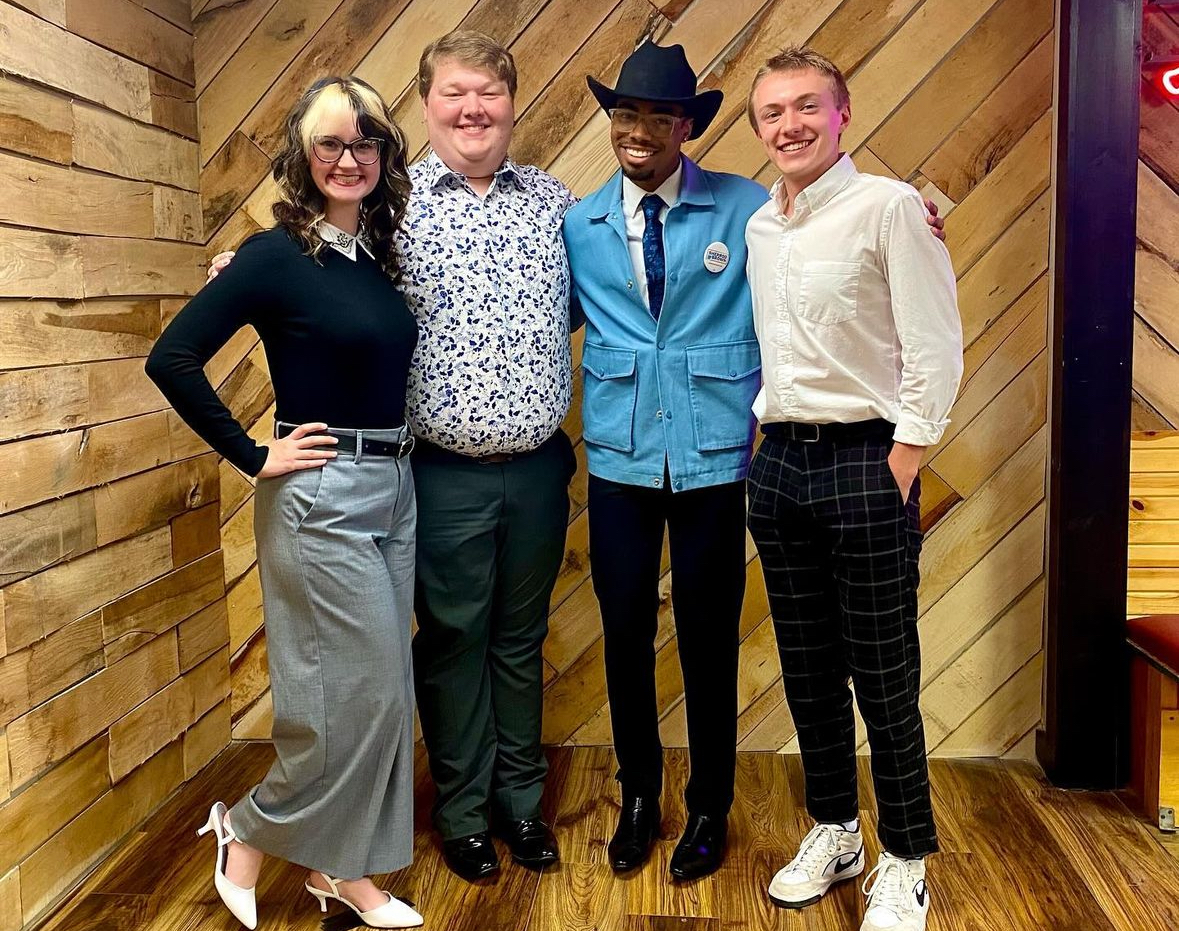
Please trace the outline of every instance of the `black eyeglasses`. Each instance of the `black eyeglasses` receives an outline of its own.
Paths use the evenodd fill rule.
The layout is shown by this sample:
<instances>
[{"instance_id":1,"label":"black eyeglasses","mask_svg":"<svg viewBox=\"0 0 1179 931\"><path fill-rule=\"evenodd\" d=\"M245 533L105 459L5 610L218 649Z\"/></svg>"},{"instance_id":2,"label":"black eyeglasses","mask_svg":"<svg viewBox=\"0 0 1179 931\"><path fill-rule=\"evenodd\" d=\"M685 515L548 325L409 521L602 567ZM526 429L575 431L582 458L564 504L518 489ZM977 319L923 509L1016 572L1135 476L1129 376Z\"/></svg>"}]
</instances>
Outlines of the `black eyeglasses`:
<instances>
[{"instance_id":1,"label":"black eyeglasses","mask_svg":"<svg viewBox=\"0 0 1179 931\"><path fill-rule=\"evenodd\" d=\"M613 127L623 132L633 131L641 120L655 138L664 138L669 136L678 122L684 118L666 114L641 114L633 109L623 108L615 108L607 111Z\"/></svg>"},{"instance_id":2,"label":"black eyeglasses","mask_svg":"<svg viewBox=\"0 0 1179 931\"><path fill-rule=\"evenodd\" d=\"M345 151L350 151L354 160L361 165L370 165L376 163L380 156L382 140L371 138L362 138L347 144L335 137L327 136L314 139L312 143L312 152L318 160L327 163L335 163L341 159Z\"/></svg>"}]
</instances>

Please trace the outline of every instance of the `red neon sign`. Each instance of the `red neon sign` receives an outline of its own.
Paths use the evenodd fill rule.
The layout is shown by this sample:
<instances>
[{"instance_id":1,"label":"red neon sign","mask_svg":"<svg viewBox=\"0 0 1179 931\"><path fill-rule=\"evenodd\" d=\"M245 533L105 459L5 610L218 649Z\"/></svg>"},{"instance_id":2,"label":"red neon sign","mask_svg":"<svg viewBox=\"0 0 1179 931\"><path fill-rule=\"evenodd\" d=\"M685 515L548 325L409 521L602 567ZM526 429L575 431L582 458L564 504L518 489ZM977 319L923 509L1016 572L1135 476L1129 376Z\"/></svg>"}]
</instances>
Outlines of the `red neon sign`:
<instances>
[{"instance_id":1,"label":"red neon sign","mask_svg":"<svg viewBox=\"0 0 1179 931\"><path fill-rule=\"evenodd\" d=\"M1165 92L1174 97L1179 97L1179 66L1168 69L1160 69L1159 74L1159 81L1162 88Z\"/></svg>"}]
</instances>

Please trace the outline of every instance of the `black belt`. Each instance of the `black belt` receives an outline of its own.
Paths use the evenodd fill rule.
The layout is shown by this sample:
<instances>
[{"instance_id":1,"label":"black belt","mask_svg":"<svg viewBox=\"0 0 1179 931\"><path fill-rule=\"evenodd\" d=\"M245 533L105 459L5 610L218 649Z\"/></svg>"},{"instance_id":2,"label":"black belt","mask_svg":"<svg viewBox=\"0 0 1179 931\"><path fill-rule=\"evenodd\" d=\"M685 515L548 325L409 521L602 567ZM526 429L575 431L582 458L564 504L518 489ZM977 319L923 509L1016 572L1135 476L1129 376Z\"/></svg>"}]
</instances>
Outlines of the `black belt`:
<instances>
[{"instance_id":1,"label":"black belt","mask_svg":"<svg viewBox=\"0 0 1179 931\"><path fill-rule=\"evenodd\" d=\"M863 421L848 423L823 423L774 422L761 425L761 432L768 437L781 440L793 440L808 443L850 441L857 441L867 439L891 439L896 425L882 418Z\"/></svg>"},{"instance_id":2,"label":"black belt","mask_svg":"<svg viewBox=\"0 0 1179 931\"><path fill-rule=\"evenodd\" d=\"M359 431L362 435L360 450L362 455L403 458L411 453L415 445L415 438L407 432L405 438L400 441L392 442L373 439L363 436L363 431ZM329 428L326 434L335 437L339 441L331 448L339 453L356 454L356 439L358 431L345 429ZM279 424L276 429L277 438L283 438L291 434L297 427L287 424ZM309 434L309 436L316 436L325 434Z\"/></svg>"}]
</instances>

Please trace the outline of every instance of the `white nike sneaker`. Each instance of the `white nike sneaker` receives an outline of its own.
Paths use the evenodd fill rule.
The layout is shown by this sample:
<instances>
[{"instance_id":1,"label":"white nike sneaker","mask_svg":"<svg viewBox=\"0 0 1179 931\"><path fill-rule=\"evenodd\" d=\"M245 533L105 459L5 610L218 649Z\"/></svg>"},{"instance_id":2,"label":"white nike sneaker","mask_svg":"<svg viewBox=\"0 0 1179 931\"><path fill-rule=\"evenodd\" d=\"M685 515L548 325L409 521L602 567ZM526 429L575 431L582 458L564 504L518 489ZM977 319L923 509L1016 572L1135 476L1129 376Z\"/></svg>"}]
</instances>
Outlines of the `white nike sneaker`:
<instances>
[{"instance_id":1,"label":"white nike sneaker","mask_svg":"<svg viewBox=\"0 0 1179 931\"><path fill-rule=\"evenodd\" d=\"M860 931L924 931L930 901L925 879L925 865L923 860L904 860L882 851L878 863L865 879L862 890L867 896L865 915Z\"/></svg>"},{"instance_id":2,"label":"white nike sneaker","mask_svg":"<svg viewBox=\"0 0 1179 931\"><path fill-rule=\"evenodd\" d=\"M800 908L818 901L833 884L860 875L864 867L863 841L860 831L849 831L837 824L816 824L803 840L796 856L773 877L768 889L769 896L776 905L786 908Z\"/></svg>"}]
</instances>

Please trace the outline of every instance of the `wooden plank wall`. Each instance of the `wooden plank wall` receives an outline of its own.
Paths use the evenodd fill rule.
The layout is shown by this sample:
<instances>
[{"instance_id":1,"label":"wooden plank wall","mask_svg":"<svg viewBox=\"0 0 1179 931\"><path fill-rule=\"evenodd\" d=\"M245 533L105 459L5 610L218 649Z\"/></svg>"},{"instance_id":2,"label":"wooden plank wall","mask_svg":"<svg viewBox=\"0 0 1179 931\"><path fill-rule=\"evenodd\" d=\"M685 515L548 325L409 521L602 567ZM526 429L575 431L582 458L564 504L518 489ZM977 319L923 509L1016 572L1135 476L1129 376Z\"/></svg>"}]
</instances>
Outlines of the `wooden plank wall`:
<instances>
[{"instance_id":1,"label":"wooden plank wall","mask_svg":"<svg viewBox=\"0 0 1179 931\"><path fill-rule=\"evenodd\" d=\"M1131 442L1131 463L1129 525L1129 556L1127 610L1130 615L1159 614L1179 614L1179 431L1135 432Z\"/></svg>"},{"instance_id":2,"label":"wooden plank wall","mask_svg":"<svg viewBox=\"0 0 1179 931\"><path fill-rule=\"evenodd\" d=\"M164 322L204 280L191 16L187 0L0 0L0 476L0 900L0 931L13 931L34 921L229 740L227 625L218 516L218 464L179 423L143 372L143 359Z\"/></svg>"},{"instance_id":3,"label":"wooden plank wall","mask_svg":"<svg viewBox=\"0 0 1179 931\"><path fill-rule=\"evenodd\" d=\"M1179 429L1179 324L1175 309L1179 304L1179 104L1168 100L1150 81L1144 79L1141 106L1137 261L1135 299L1133 426L1137 430ZM1148 6L1144 15L1143 44L1147 58L1164 58L1179 55L1179 11Z\"/></svg>"},{"instance_id":4,"label":"wooden plank wall","mask_svg":"<svg viewBox=\"0 0 1179 931\"><path fill-rule=\"evenodd\" d=\"M774 177L743 115L750 77L768 54L788 43L809 42L831 55L850 75L854 119L844 141L862 169L909 180L942 206L957 274L966 342L966 378L948 435L923 469L926 544L921 595L925 654L924 695L929 747L939 756L1025 754L1040 716L1046 378L1045 343L1054 3L1048 0L426 0L195 0L196 78L201 127L201 196L210 254L235 245L248 233L271 224L268 161L275 154L282 114L309 80L326 72L357 72L393 100L416 153L425 145L424 119L412 83L421 47L455 25L484 30L511 46L521 71L513 156L545 168L585 195L615 169L603 118L584 87L587 72L612 81L622 60L642 36L684 45L704 84L725 90L727 101L713 127L687 151L709 168L738 172L768 184ZM566 425L584 466L574 482L567 555L554 596L546 659L545 740L557 744L602 744L610 742L598 612L588 577L584 455L576 403ZM223 464L220 508L232 653L235 736L266 736L269 712L259 589L251 534L252 485ZM794 731L783 697L760 567L750 546L740 683L742 749L795 749ZM233 410L266 432L271 415L263 355L254 338L243 336L225 351L215 370ZM682 688L669 602L665 599L659 636L658 679L666 744L686 743Z\"/></svg>"}]
</instances>

